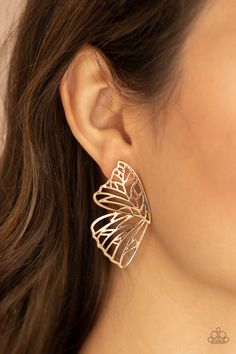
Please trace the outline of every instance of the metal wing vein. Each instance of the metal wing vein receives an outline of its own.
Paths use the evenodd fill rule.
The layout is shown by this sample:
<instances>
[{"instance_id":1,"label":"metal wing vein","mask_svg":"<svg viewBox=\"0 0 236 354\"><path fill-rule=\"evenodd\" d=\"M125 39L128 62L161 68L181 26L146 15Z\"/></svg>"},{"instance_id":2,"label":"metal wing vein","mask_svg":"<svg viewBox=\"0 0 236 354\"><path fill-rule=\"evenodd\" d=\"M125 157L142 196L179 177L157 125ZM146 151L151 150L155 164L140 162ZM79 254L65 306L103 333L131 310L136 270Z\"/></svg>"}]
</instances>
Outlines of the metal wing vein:
<instances>
[{"instance_id":1,"label":"metal wing vein","mask_svg":"<svg viewBox=\"0 0 236 354\"><path fill-rule=\"evenodd\" d=\"M122 268L126 267L130 263L138 249L147 227L151 222L150 208L148 202L144 189L137 175L129 165L122 161L118 161L117 167L113 171L111 177L94 193L93 198L96 203L105 209L111 210L112 212L104 215L95 220L91 225L92 236L97 241L97 245L110 260Z\"/></svg>"}]
</instances>

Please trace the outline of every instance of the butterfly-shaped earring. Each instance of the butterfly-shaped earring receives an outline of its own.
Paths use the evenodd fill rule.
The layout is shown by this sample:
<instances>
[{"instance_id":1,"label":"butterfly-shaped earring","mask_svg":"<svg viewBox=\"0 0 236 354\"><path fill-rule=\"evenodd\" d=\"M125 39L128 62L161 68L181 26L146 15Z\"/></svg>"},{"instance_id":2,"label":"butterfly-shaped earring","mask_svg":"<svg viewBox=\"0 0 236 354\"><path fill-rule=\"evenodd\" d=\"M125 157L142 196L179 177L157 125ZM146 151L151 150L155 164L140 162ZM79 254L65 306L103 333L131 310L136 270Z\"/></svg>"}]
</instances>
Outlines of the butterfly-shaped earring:
<instances>
[{"instance_id":1,"label":"butterfly-shaped earring","mask_svg":"<svg viewBox=\"0 0 236 354\"><path fill-rule=\"evenodd\" d=\"M145 191L139 178L132 168L126 163L122 161L118 161L117 165L112 172L111 176L93 195L93 199L95 203L104 208L113 211L94 220L91 225L92 237L96 240L97 245L110 260L121 268L125 267L130 263L137 251L148 226L151 222L151 217L150 208Z\"/></svg>"}]
</instances>

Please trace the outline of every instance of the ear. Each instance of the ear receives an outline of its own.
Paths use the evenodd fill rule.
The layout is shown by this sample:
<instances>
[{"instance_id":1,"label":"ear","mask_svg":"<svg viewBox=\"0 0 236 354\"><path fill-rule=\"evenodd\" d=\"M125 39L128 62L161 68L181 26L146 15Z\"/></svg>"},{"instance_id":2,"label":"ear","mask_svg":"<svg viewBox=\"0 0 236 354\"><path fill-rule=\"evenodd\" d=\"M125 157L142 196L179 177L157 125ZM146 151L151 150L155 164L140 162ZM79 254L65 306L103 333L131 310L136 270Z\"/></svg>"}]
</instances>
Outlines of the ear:
<instances>
[{"instance_id":1,"label":"ear","mask_svg":"<svg viewBox=\"0 0 236 354\"><path fill-rule=\"evenodd\" d=\"M107 178L109 178L112 171L116 165L118 160L122 160L133 166L132 143L129 134L125 131L123 123L124 117L124 103L116 93L114 89L108 82L109 71L101 55L92 47L86 46L78 54L68 68L62 78L59 89L62 102L67 120L73 134L78 141L97 163L100 167ZM104 74L107 73L106 80Z\"/></svg>"}]
</instances>

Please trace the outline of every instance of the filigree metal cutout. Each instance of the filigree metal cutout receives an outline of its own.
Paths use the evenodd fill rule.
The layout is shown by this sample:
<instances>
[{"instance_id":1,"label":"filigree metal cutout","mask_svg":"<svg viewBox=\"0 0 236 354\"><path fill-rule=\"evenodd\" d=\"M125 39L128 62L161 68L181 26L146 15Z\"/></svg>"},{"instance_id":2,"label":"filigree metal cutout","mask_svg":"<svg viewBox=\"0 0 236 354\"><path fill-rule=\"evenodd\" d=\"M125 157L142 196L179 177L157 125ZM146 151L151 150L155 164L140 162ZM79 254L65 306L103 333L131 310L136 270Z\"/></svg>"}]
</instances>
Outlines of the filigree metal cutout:
<instances>
[{"instance_id":1,"label":"filigree metal cutout","mask_svg":"<svg viewBox=\"0 0 236 354\"><path fill-rule=\"evenodd\" d=\"M111 176L93 195L93 199L95 203L104 208L112 211L112 213L106 214L94 220L91 225L92 237L97 241L97 245L110 260L121 268L125 267L130 263L137 251L148 226L151 222L151 216L149 203L143 186L139 178L132 168L126 163L122 161L118 161L116 168L112 172Z\"/></svg>"}]
</instances>

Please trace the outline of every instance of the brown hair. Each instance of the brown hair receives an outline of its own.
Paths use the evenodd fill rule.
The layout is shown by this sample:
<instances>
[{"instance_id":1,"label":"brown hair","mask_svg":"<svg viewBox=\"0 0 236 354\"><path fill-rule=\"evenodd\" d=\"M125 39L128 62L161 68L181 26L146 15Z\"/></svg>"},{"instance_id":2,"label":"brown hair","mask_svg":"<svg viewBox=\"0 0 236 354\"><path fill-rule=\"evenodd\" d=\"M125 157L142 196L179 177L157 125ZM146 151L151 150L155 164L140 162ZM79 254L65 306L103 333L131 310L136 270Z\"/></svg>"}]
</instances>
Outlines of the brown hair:
<instances>
[{"instance_id":1,"label":"brown hair","mask_svg":"<svg viewBox=\"0 0 236 354\"><path fill-rule=\"evenodd\" d=\"M109 279L110 262L97 247L90 234L90 223L102 214L92 201L92 195L105 180L101 170L73 136L66 120L58 89L63 75L73 58L84 45L89 44L103 55L106 60L117 88L131 100L138 102L169 97L174 88L181 66L180 55L182 46L190 28L206 1L201 0L120 0L116 1L88 0L71 0L63 1L29 0L14 30L16 40L11 54L5 101L5 115L7 119L7 131L4 152L1 159L0 184L0 354L44 354L77 353L96 320L103 302Z\"/></svg>"}]
</instances>

